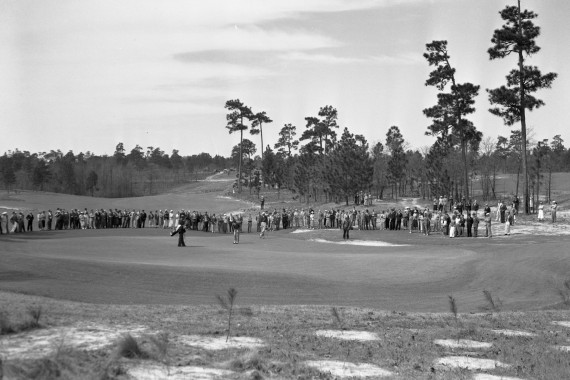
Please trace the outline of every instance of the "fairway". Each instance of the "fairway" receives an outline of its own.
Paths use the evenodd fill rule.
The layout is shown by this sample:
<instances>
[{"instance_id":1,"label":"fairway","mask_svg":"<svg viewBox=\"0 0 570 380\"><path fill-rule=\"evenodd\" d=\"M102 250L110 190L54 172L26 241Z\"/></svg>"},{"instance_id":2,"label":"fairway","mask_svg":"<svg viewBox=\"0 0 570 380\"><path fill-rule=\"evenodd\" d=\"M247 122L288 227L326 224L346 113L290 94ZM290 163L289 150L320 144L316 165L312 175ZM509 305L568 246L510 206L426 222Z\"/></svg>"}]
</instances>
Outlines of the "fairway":
<instances>
[{"instance_id":1,"label":"fairway","mask_svg":"<svg viewBox=\"0 0 570 380\"><path fill-rule=\"evenodd\" d=\"M376 242L378 246L343 244L339 230L320 230L295 233L290 230L271 231L266 239L260 239L256 233L243 234L239 245L232 245L232 236L191 231L186 238L187 248L176 247L176 238L170 238L167 229L110 229L105 230L74 230L1 236L2 254L0 258L0 290L46 296L59 299L105 304L208 304L215 303L215 296L230 287L238 288L242 304L295 305L329 305L371 307L389 310L418 311L444 311L448 310L447 295L454 295L463 311L478 311L485 303L481 291L488 290L503 300L505 309L524 310L547 307L560 302L557 290L570 269L569 236L527 236L468 239L450 239L435 235L427 237L402 231L353 231L352 242Z\"/></svg>"}]
</instances>

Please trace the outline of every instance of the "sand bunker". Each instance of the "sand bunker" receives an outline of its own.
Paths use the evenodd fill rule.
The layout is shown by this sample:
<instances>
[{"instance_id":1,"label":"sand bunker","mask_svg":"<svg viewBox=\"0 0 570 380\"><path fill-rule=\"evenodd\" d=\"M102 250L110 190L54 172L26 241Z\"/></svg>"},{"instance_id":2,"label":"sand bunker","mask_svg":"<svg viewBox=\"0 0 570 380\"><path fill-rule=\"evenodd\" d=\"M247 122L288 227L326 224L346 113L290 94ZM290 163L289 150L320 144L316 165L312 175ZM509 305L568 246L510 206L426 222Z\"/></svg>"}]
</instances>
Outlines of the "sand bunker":
<instances>
[{"instance_id":1,"label":"sand bunker","mask_svg":"<svg viewBox=\"0 0 570 380\"><path fill-rule=\"evenodd\" d=\"M331 241L323 239L317 239L309 239L309 241L320 243L336 244L345 245L367 246L376 247L396 247L407 246L405 245L397 244L393 244L380 241L355 240L339 241Z\"/></svg>"},{"instance_id":2,"label":"sand bunker","mask_svg":"<svg viewBox=\"0 0 570 380\"><path fill-rule=\"evenodd\" d=\"M364 331L351 331L329 330L318 330L315 335L330 338L334 338L343 340L362 341L372 341L379 340L377 334Z\"/></svg>"},{"instance_id":3,"label":"sand bunker","mask_svg":"<svg viewBox=\"0 0 570 380\"><path fill-rule=\"evenodd\" d=\"M495 329L490 331L500 335L509 336L532 337L533 337L537 335L537 334L524 331L517 330L501 329Z\"/></svg>"},{"instance_id":4,"label":"sand bunker","mask_svg":"<svg viewBox=\"0 0 570 380\"><path fill-rule=\"evenodd\" d=\"M88 350L95 350L103 348L112 344L124 334L129 333L135 335L143 333L146 329L144 326L108 326L97 324L79 324L74 326L40 329L18 334L3 337L2 342L2 352L6 359L35 359L44 357L53 353L62 347L71 347L75 349Z\"/></svg>"},{"instance_id":5,"label":"sand bunker","mask_svg":"<svg viewBox=\"0 0 570 380\"><path fill-rule=\"evenodd\" d=\"M341 378L356 377L365 378L367 377L376 378L392 376L391 372L370 364L356 364L347 362L327 360L323 360L321 361L309 361L305 362L306 365L317 369L323 373L329 373L334 376Z\"/></svg>"},{"instance_id":6,"label":"sand bunker","mask_svg":"<svg viewBox=\"0 0 570 380\"><path fill-rule=\"evenodd\" d=\"M474 341L470 340L460 339L459 340L453 339L439 339L434 341L434 344L444 347L450 348L473 349L488 349L492 347L492 343Z\"/></svg>"},{"instance_id":7,"label":"sand bunker","mask_svg":"<svg viewBox=\"0 0 570 380\"><path fill-rule=\"evenodd\" d=\"M499 376L495 375L485 374L475 374L473 378L473 380L523 380L523 379L512 377Z\"/></svg>"},{"instance_id":8,"label":"sand bunker","mask_svg":"<svg viewBox=\"0 0 570 380\"><path fill-rule=\"evenodd\" d=\"M231 375L235 373L231 371L211 368L207 368L191 366L171 366L167 368L165 365L141 362L139 364L128 369L128 374L138 380L159 380L163 379L172 380L184 380L188 379L199 380L212 380Z\"/></svg>"},{"instance_id":9,"label":"sand bunker","mask_svg":"<svg viewBox=\"0 0 570 380\"><path fill-rule=\"evenodd\" d=\"M441 369L446 369L459 368L471 370L489 370L494 369L500 367L509 367L509 365L495 360L490 359L486 359L474 358L463 356L450 356L441 358L435 361L435 365Z\"/></svg>"},{"instance_id":10,"label":"sand bunker","mask_svg":"<svg viewBox=\"0 0 570 380\"><path fill-rule=\"evenodd\" d=\"M266 344L261 339L249 337L231 337L226 343L226 336L215 337L192 335L187 336L180 336L176 338L176 341L183 344L191 346L198 347L208 350L237 349L248 348L258 348L263 346Z\"/></svg>"},{"instance_id":11,"label":"sand bunker","mask_svg":"<svg viewBox=\"0 0 570 380\"><path fill-rule=\"evenodd\" d=\"M307 233L312 231L316 231L315 230L309 229L297 229L290 232L293 233Z\"/></svg>"},{"instance_id":12,"label":"sand bunker","mask_svg":"<svg viewBox=\"0 0 570 380\"><path fill-rule=\"evenodd\" d=\"M553 323L553 324L561 326L568 327L570 328L570 321L555 321L551 323Z\"/></svg>"}]
</instances>

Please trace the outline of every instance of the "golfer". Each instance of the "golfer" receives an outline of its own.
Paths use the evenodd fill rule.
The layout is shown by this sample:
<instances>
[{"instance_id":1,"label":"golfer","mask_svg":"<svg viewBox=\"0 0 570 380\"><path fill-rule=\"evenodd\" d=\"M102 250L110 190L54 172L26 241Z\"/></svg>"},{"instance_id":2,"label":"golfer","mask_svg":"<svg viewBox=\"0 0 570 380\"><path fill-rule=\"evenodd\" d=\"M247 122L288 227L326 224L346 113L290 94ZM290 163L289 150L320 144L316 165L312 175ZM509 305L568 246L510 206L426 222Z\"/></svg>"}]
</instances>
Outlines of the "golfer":
<instances>
[{"instance_id":1,"label":"golfer","mask_svg":"<svg viewBox=\"0 0 570 380\"><path fill-rule=\"evenodd\" d=\"M185 247L184 236L184 234L186 231L185 227L181 224L178 224L175 230L170 233L170 236L173 236L177 234L179 235L178 246L179 247Z\"/></svg>"},{"instance_id":2,"label":"golfer","mask_svg":"<svg viewBox=\"0 0 570 380\"><path fill-rule=\"evenodd\" d=\"M261 230L260 233L260 238L265 238L265 231L267 227L267 222L268 220L266 212L263 212L260 217Z\"/></svg>"},{"instance_id":3,"label":"golfer","mask_svg":"<svg viewBox=\"0 0 570 380\"><path fill-rule=\"evenodd\" d=\"M233 244L239 244L239 241L241 229L241 225L240 221L241 219L238 214L238 216L232 216L232 227L234 236L234 240Z\"/></svg>"},{"instance_id":4,"label":"golfer","mask_svg":"<svg viewBox=\"0 0 570 380\"><path fill-rule=\"evenodd\" d=\"M342 225L343 231L343 238L344 240L348 240L349 238L349 232L351 225L348 215L345 215Z\"/></svg>"}]
</instances>

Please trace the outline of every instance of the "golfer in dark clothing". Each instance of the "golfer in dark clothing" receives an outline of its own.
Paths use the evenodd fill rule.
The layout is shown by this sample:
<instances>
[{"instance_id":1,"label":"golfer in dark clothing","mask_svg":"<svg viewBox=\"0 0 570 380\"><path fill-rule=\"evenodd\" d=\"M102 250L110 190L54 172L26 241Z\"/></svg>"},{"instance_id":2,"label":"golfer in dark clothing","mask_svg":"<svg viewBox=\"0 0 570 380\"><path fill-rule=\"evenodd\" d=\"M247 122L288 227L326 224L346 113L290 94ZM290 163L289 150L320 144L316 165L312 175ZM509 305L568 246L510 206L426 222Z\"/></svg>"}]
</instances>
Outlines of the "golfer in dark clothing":
<instances>
[{"instance_id":1,"label":"golfer in dark clothing","mask_svg":"<svg viewBox=\"0 0 570 380\"><path fill-rule=\"evenodd\" d=\"M176 230L170 233L170 236L173 236L177 234L179 235L178 246L179 247L185 247L184 236L184 234L186 231L185 227L181 224L178 224Z\"/></svg>"},{"instance_id":2,"label":"golfer in dark clothing","mask_svg":"<svg viewBox=\"0 0 570 380\"><path fill-rule=\"evenodd\" d=\"M348 215L346 215L342 224L343 230L343 239L347 240L348 238L349 240L349 232L351 225Z\"/></svg>"}]
</instances>

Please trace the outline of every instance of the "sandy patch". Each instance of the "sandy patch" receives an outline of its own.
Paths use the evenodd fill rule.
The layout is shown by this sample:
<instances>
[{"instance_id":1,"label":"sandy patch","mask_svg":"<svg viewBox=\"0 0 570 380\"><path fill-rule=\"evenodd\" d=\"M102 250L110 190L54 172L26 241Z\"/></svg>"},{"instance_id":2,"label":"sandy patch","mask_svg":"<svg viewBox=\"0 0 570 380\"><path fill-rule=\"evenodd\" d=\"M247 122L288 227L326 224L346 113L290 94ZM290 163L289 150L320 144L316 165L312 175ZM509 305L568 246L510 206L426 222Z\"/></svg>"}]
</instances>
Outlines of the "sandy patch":
<instances>
[{"instance_id":1,"label":"sandy patch","mask_svg":"<svg viewBox=\"0 0 570 380\"><path fill-rule=\"evenodd\" d=\"M191 366L171 366L168 368L163 365L142 362L128 369L128 374L138 380L159 380L163 379L174 380L184 380L188 379L199 380L212 380L235 374L231 371L211 368L207 368Z\"/></svg>"},{"instance_id":2,"label":"sandy patch","mask_svg":"<svg viewBox=\"0 0 570 380\"><path fill-rule=\"evenodd\" d=\"M371 341L380 340L377 334L364 331L350 331L328 330L319 330L315 332L317 336L340 339L342 340L365 341Z\"/></svg>"},{"instance_id":3,"label":"sandy patch","mask_svg":"<svg viewBox=\"0 0 570 380\"><path fill-rule=\"evenodd\" d=\"M487 374L475 374L473 378L473 380L524 380L520 378L510 377L500 376Z\"/></svg>"},{"instance_id":4,"label":"sandy patch","mask_svg":"<svg viewBox=\"0 0 570 380\"><path fill-rule=\"evenodd\" d=\"M554 346L555 349L566 352L570 352L570 346Z\"/></svg>"},{"instance_id":5,"label":"sandy patch","mask_svg":"<svg viewBox=\"0 0 570 380\"><path fill-rule=\"evenodd\" d=\"M228 196L216 196L217 199L223 199L228 200L239 201L241 200Z\"/></svg>"},{"instance_id":6,"label":"sandy patch","mask_svg":"<svg viewBox=\"0 0 570 380\"><path fill-rule=\"evenodd\" d=\"M439 339L434 341L434 344L444 347L450 348L473 349L488 349L492 347L492 343L474 341L470 340L460 339L459 340L453 339Z\"/></svg>"},{"instance_id":7,"label":"sandy patch","mask_svg":"<svg viewBox=\"0 0 570 380\"><path fill-rule=\"evenodd\" d=\"M305 362L306 365L317 369L323 373L329 373L334 376L339 378L358 377L365 378L370 377L375 378L391 376L391 372L370 364L356 364L347 362L327 360L323 360L321 361L309 361Z\"/></svg>"},{"instance_id":8,"label":"sandy patch","mask_svg":"<svg viewBox=\"0 0 570 380\"><path fill-rule=\"evenodd\" d=\"M501 329L493 329L491 331L497 334L507 336L515 336L528 337L532 337L537 336L537 334L524 331L517 330Z\"/></svg>"},{"instance_id":9,"label":"sandy patch","mask_svg":"<svg viewBox=\"0 0 570 380\"><path fill-rule=\"evenodd\" d=\"M343 245L369 246L374 247L401 247L407 245L395 244L388 243L381 241L373 241L359 240L337 241L332 241L316 238L318 239L309 239L309 241L320 243L336 244Z\"/></svg>"},{"instance_id":10,"label":"sandy patch","mask_svg":"<svg viewBox=\"0 0 570 380\"><path fill-rule=\"evenodd\" d=\"M471 370L489 370L494 369L500 367L509 367L509 365L495 360L489 359L474 358L463 356L450 356L441 358L435 361L435 365L441 369L445 369L460 368Z\"/></svg>"},{"instance_id":11,"label":"sandy patch","mask_svg":"<svg viewBox=\"0 0 570 380\"><path fill-rule=\"evenodd\" d=\"M307 229L297 229L290 232L293 233L307 233L315 230Z\"/></svg>"},{"instance_id":12,"label":"sandy patch","mask_svg":"<svg viewBox=\"0 0 570 380\"><path fill-rule=\"evenodd\" d=\"M208 350L237 349L248 348L257 348L262 347L266 344L261 339L250 337L231 337L226 343L226 336L215 337L192 335L188 335L186 336L180 336L175 339L179 342L186 345L198 347Z\"/></svg>"},{"instance_id":13,"label":"sandy patch","mask_svg":"<svg viewBox=\"0 0 570 380\"><path fill-rule=\"evenodd\" d=\"M553 324L565 327L569 327L570 329L570 321L555 321L551 323L553 323Z\"/></svg>"},{"instance_id":14,"label":"sandy patch","mask_svg":"<svg viewBox=\"0 0 570 380\"><path fill-rule=\"evenodd\" d=\"M108 346L112 344L124 334L129 333L135 335L139 335L147 329L142 326L108 326L96 324L78 324L78 325L67 327L60 327L41 329L3 337L2 342L2 352L6 359L26 358L35 359L44 357L56 351L62 347L72 347L76 349L87 350L97 350Z\"/></svg>"}]
</instances>

